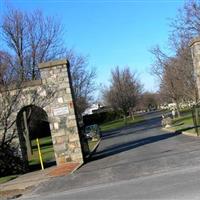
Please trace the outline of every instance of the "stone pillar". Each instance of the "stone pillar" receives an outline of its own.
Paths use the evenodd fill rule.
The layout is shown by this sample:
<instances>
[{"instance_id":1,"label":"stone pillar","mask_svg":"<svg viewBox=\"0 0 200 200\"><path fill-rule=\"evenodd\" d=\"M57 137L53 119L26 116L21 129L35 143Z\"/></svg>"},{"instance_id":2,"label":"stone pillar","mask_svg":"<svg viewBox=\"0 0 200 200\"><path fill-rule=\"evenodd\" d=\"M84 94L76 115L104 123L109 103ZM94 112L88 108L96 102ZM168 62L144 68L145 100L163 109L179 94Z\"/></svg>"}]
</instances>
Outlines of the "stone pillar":
<instances>
[{"instance_id":1,"label":"stone pillar","mask_svg":"<svg viewBox=\"0 0 200 200\"><path fill-rule=\"evenodd\" d=\"M59 60L57 61L48 62L39 64L40 71L43 85L52 86L55 90L55 94L50 104L44 108L48 114L50 125L55 155L56 161L58 165L68 162L76 162L83 163L83 158L80 141L75 113L73 100L72 96L71 85L69 78L69 73L68 68L69 64L67 60Z\"/></svg>"},{"instance_id":2,"label":"stone pillar","mask_svg":"<svg viewBox=\"0 0 200 200\"><path fill-rule=\"evenodd\" d=\"M195 39L191 41L190 45L193 61L194 71L196 79L197 86L198 92L198 100L200 100L200 36L199 38L195 38Z\"/></svg>"}]
</instances>

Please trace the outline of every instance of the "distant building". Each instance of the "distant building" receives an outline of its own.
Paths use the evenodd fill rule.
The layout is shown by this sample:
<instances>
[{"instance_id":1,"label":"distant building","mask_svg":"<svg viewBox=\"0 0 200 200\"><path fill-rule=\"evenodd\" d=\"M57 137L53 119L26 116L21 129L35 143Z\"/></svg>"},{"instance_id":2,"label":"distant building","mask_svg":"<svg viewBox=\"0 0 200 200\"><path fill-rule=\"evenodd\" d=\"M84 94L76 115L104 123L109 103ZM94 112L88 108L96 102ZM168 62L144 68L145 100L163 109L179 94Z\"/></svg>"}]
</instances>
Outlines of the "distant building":
<instances>
[{"instance_id":1,"label":"distant building","mask_svg":"<svg viewBox=\"0 0 200 200\"><path fill-rule=\"evenodd\" d=\"M100 108L100 104L92 104L90 107L85 110L82 114L84 117L84 115L88 115L93 114L94 109L95 110L98 110Z\"/></svg>"},{"instance_id":2,"label":"distant building","mask_svg":"<svg viewBox=\"0 0 200 200\"><path fill-rule=\"evenodd\" d=\"M99 103L95 104L93 104L82 113L82 116L89 115L96 113L104 112L110 110L110 107L104 105Z\"/></svg>"}]
</instances>

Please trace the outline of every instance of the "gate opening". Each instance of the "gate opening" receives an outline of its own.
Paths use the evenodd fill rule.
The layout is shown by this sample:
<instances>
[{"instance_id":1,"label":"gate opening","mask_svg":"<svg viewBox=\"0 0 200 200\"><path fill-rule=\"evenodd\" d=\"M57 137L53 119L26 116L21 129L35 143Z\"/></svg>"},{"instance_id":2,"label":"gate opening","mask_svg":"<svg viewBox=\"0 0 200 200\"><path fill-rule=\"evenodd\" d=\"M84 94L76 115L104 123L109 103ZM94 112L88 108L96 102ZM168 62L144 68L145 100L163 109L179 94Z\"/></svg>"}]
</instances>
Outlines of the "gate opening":
<instances>
[{"instance_id":1,"label":"gate opening","mask_svg":"<svg viewBox=\"0 0 200 200\"><path fill-rule=\"evenodd\" d=\"M29 171L33 171L36 170L41 169L41 161L39 155L37 142L37 138L39 140L41 152L41 156L43 161L44 168L51 166L56 164L55 159L52 140L49 122L48 121L48 116L46 112L40 107L34 105L30 105L22 108L19 112L16 120L19 138L22 151L22 156L25 162L25 164Z\"/></svg>"}]
</instances>

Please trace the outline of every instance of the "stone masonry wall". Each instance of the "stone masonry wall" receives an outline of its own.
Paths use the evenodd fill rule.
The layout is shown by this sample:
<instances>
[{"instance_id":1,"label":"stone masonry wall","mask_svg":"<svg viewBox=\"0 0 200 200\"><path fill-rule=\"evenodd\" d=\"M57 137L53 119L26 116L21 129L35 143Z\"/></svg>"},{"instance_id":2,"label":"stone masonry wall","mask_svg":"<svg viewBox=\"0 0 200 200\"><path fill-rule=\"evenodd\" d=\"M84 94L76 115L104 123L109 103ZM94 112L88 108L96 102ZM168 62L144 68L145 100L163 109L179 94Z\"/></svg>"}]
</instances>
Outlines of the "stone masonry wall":
<instances>
[{"instance_id":1,"label":"stone masonry wall","mask_svg":"<svg viewBox=\"0 0 200 200\"><path fill-rule=\"evenodd\" d=\"M68 75L68 62L65 60L58 61L44 63L41 63L39 66L43 85L51 86L56 88L56 92L54 97L52 101L49 105L44 108L48 114L50 125L53 142L56 161L58 165L67 162L83 162L83 159L81 147L76 118L74 109L74 105L72 97L71 84Z\"/></svg>"},{"instance_id":2,"label":"stone masonry wall","mask_svg":"<svg viewBox=\"0 0 200 200\"><path fill-rule=\"evenodd\" d=\"M11 119L16 119L18 113L24 106L33 105L41 107L46 111L50 125L51 132L56 161L58 165L68 162L77 162L82 163L83 159L80 141L77 124L72 95L71 83L69 79L69 72L68 70L69 64L67 60L58 60L60 61L55 61L43 63L39 64L39 67L41 75L41 80L33 81L27 83L23 86L20 98L19 97L20 101L16 103L15 109L12 114ZM48 97L49 88L53 91L54 95ZM25 160L27 156L25 154L26 150L21 152ZM14 95L17 90L12 87L11 92ZM18 138L14 142L19 143ZM26 144L20 143L22 147ZM0 95L4 95L3 91ZM32 100L37 97L34 101Z\"/></svg>"}]
</instances>

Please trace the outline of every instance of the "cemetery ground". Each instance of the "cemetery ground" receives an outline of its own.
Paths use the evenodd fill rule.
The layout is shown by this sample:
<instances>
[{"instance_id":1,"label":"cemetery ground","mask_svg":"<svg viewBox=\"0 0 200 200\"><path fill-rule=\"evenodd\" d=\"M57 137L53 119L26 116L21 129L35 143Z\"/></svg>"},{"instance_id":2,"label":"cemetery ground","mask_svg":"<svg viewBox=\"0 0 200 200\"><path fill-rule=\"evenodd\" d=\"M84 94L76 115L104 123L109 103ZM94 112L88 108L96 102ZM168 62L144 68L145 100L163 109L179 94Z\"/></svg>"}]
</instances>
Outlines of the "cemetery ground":
<instances>
[{"instance_id":1,"label":"cemetery ground","mask_svg":"<svg viewBox=\"0 0 200 200\"><path fill-rule=\"evenodd\" d=\"M130 125L120 128L104 132L102 138L101 142L95 152L92 156L90 161L73 173L67 176L62 176L51 179L35 188L33 192L24 196L23 199L35 200L36 199L88 199L112 199L116 198L121 199L129 198L141 199L145 199L149 198L154 199L160 198L169 199L188 197L197 193L199 198L199 190L197 186L199 185L199 179L195 178L200 173L199 169L200 163L200 139L197 137L190 137L179 133L163 130L161 126L162 112L145 113L143 122Z\"/></svg>"},{"instance_id":2,"label":"cemetery ground","mask_svg":"<svg viewBox=\"0 0 200 200\"><path fill-rule=\"evenodd\" d=\"M67 176L61 176L50 179L36 187L30 194L25 194L24 199L57 199L57 197L62 196L60 199L72 198L79 199L83 198L83 190L90 191L84 197L96 199L98 192L97 191L99 186L110 184L113 183L121 183L121 181L130 181L137 180L141 177L152 176L157 174L174 173L174 170L180 171L183 169L187 169L192 166L195 167L200 165L200 147L199 149L200 139L195 137L190 137L183 135L178 132L162 130L161 123L162 112L154 112L141 115L139 122L121 126L122 127L116 129L115 126L110 125L111 129L102 133L102 139L98 147L92 156L90 161L73 173ZM190 122L190 117L186 111L182 118L185 124ZM98 198L106 198L106 194L110 193L107 191ZM117 190L115 194L119 196L123 194L120 190ZM95 194L91 194L92 188L95 187ZM134 192L136 196L140 190ZM180 121L175 121L175 123L180 123ZM48 138L45 142L49 143ZM107 190L109 189L109 185L108 185ZM111 124L115 124L113 121ZM78 191L76 193L72 191ZM138 198L142 196L137 196Z\"/></svg>"},{"instance_id":3,"label":"cemetery ground","mask_svg":"<svg viewBox=\"0 0 200 200\"><path fill-rule=\"evenodd\" d=\"M45 169L46 168L55 165L55 159L52 141L51 136L47 136L49 137L40 138L40 144L43 160ZM30 171L36 171L41 169L40 162L38 155L38 151L37 147L36 140L32 140L32 145L33 153L29 159ZM125 119L121 118L119 119L118 119L101 124L100 127L101 131L109 131L114 129L121 128L125 126L124 120ZM127 125L128 125L141 122L145 120L144 119L142 116L138 115L136 115L133 120L131 117L128 117L127 120ZM21 175L9 175L11 176L1 177L0 180L0 184L7 182L16 178ZM90 151L93 152L93 151L96 146L98 142L98 141L89 140L88 143Z\"/></svg>"},{"instance_id":4,"label":"cemetery ground","mask_svg":"<svg viewBox=\"0 0 200 200\"><path fill-rule=\"evenodd\" d=\"M76 163L66 164L65 166L61 167L55 167L56 163L54 153L52 141L51 136L47 136L49 137L40 138L40 146L45 169L44 172L41 170L40 159L39 161L38 151L37 147L36 140L32 140L32 147L33 153L29 159L29 162L30 172L27 173L23 175L21 174L16 175L12 175L0 178L0 193L0 197L14 197L20 194L24 193L28 191L33 187L41 182L48 180L50 178L69 174L73 172L75 170L80 167L80 164ZM92 153L100 142L100 138L96 139L98 140L89 140L88 142L90 153ZM3 190L1 187L6 184L7 184ZM38 180L40 179L45 179L42 181ZM26 185L26 181L27 183L27 188ZM15 179L17 180L12 180ZM11 186L14 185L16 186Z\"/></svg>"},{"instance_id":5,"label":"cemetery ground","mask_svg":"<svg viewBox=\"0 0 200 200\"><path fill-rule=\"evenodd\" d=\"M191 109L188 109L181 111L181 117L176 117L172 122L172 126L169 128L167 129L175 132L181 132L179 133L187 134L191 136L197 136L196 129L195 131L194 124L192 116L192 111Z\"/></svg>"},{"instance_id":6,"label":"cemetery ground","mask_svg":"<svg viewBox=\"0 0 200 200\"><path fill-rule=\"evenodd\" d=\"M40 145L44 164L45 168L55 165L55 159L52 141L51 136L49 136L40 139ZM132 125L136 123L144 122L144 119L143 114L138 114L140 115L135 115L133 120L130 116L127 119L126 125L125 125L124 120L123 118L118 119L101 124L100 127L101 131L105 132L106 131L110 131L116 129L122 128L123 127L127 125ZM173 125L170 130L179 131L180 131L184 129L188 129L188 133L189 132L195 135L195 131L194 128L190 128L193 124L191 110L186 110L181 113L182 114L181 118L177 118L173 120ZM29 160L30 167L31 171L41 170L39 169L41 168L40 164L36 142L35 140L32 141L33 149L33 154ZM7 182L16 178L20 176L21 175L9 175L11 176L1 177L0 180L0 184ZM91 151L92 152L98 141L94 141L90 140L88 144Z\"/></svg>"},{"instance_id":7,"label":"cemetery ground","mask_svg":"<svg viewBox=\"0 0 200 200\"><path fill-rule=\"evenodd\" d=\"M40 139L40 144L42 156L44 164L45 169L46 168L50 166L55 165L55 159L53 147L51 136L49 136ZM38 155L38 151L36 143L36 140L32 140L33 150L33 156L32 154L30 160L29 158L30 171L34 171L39 170L41 169L40 162ZM0 184L3 183L4 183L15 178L19 176L20 175L9 175L11 176L1 177L0 180ZM98 140L95 141L91 140L87 142L91 153L98 142Z\"/></svg>"},{"instance_id":8,"label":"cemetery ground","mask_svg":"<svg viewBox=\"0 0 200 200\"><path fill-rule=\"evenodd\" d=\"M47 136L49 137L40 138L40 145L45 169L47 169L52 166L55 166L55 159L52 141L51 136ZM101 131L110 131L114 129L121 128L125 126L128 125L138 123L144 121L143 117L139 115L135 115L133 120L131 117L127 117L126 125L125 125L124 120L123 118L111 121L101 124L100 129L101 127ZM41 167L38 154L37 143L36 145L36 140L32 140L31 143L32 143L32 147L33 153L29 159L30 171L34 173L34 172L41 171ZM17 174L19 175L14 175L3 177L0 178L0 186L4 183L8 182L12 180L22 176L23 175ZM96 149L100 141L98 140L89 140L88 142L89 148L91 153ZM13 194L18 193L24 193L24 190L11 190L13 191L8 191L4 192L5 195L9 195L13 196ZM0 196L4 193L0 192ZM16 181L17 182L18 178Z\"/></svg>"}]
</instances>

